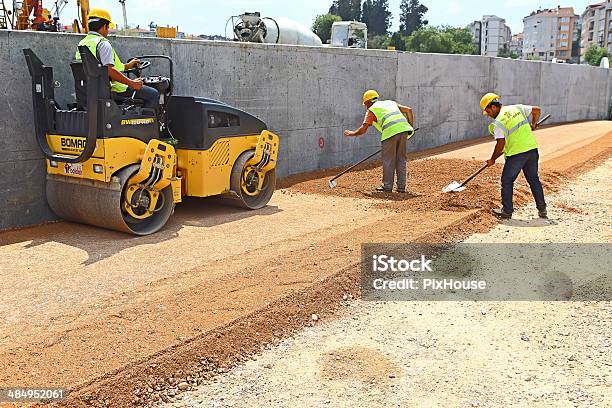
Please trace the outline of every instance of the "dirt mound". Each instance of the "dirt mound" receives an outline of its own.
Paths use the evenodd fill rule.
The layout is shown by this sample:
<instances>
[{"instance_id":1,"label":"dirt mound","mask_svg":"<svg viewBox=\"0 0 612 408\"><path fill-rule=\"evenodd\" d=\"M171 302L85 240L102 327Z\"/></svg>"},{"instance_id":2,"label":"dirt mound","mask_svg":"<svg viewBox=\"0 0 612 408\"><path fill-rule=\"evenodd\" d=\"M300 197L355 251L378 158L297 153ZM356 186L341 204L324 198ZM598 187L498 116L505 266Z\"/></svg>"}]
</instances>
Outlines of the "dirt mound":
<instances>
[{"instance_id":1,"label":"dirt mound","mask_svg":"<svg viewBox=\"0 0 612 408\"><path fill-rule=\"evenodd\" d=\"M336 189L330 189L327 182L334 175L332 171L322 171L301 176L301 180L290 178L285 185L291 185L290 190L306 194L329 195L358 198L370 198L381 200L374 206L400 212L409 210L430 212L439 210L454 211L463 211L477 209L489 209L500 205L499 182L503 165L499 164L487 170L472 182L463 193L443 193L442 189L453 181L461 182L479 169L484 164L478 161L451 159L425 159L409 162L408 194L375 192L375 188L381 183L382 170L379 166L349 173L339 180ZM520 176L515 186L515 205L520 205L531 199L531 193L524 177ZM557 186L563 177L560 173L552 171L542 171L540 176L546 190L550 192Z\"/></svg>"}]
</instances>

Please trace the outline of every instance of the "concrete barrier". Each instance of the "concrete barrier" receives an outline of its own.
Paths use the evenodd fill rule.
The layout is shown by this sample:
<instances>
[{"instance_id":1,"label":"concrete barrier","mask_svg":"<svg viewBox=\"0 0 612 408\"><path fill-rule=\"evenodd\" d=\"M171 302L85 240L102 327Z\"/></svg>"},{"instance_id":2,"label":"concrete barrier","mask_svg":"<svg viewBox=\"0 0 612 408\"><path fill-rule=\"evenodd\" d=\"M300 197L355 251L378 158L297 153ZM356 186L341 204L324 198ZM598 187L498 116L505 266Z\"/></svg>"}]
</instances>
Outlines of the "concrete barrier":
<instances>
[{"instance_id":1,"label":"concrete barrier","mask_svg":"<svg viewBox=\"0 0 612 408\"><path fill-rule=\"evenodd\" d=\"M553 115L553 122L608 118L612 88L612 76L607 69L473 56L400 53L376 50L359 50L254 44L118 37L112 39L120 56L125 60L130 56L148 54L170 55L175 61L175 94L204 96L220 99L257 115L282 137L278 176L351 163L379 148L379 139L374 129L362 138L344 138L341 131L358 127L365 113L360 99L363 91L370 88L378 89L383 98L395 99L414 108L417 124L422 130L410 143L410 150L417 150L481 136L486 133L487 120L478 111L478 101L483 93L491 90L500 93L506 103L538 104ZM54 66L54 73L61 86L56 90L57 99L62 106L73 100L73 83L68 64L71 60L80 35L0 31L0 140L0 229L30 225L53 219L44 199L44 162L35 142L31 96L31 82L21 49L32 48L48 66Z\"/></svg>"}]
</instances>

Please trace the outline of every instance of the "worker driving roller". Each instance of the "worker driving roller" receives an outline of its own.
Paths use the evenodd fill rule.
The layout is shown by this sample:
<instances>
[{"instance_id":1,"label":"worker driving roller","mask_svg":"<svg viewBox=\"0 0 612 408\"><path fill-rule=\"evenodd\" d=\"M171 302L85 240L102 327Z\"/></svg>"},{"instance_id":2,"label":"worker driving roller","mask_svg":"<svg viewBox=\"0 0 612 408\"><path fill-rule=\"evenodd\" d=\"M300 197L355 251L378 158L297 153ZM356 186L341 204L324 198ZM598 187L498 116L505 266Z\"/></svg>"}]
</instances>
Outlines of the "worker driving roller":
<instances>
[{"instance_id":1,"label":"worker driving roller","mask_svg":"<svg viewBox=\"0 0 612 408\"><path fill-rule=\"evenodd\" d=\"M494 93L488 93L481 99L480 104L484 115L491 117L493 121L489 128L491 135L495 137L497 143L491 158L487 162L489 167L493 166L498 158L503 154L505 155L505 163L501 179L502 189L501 188L502 208L492 210L493 214L504 219L512 218L513 208L513 184L522 170L533 194L540 218L547 218L547 208L542 185L538 175L538 165L539 155L537 142L532 131L536 129L541 113L540 106L515 105L503 106L500 100L500 96ZM532 118L531 124L528 119L531 114Z\"/></svg>"},{"instance_id":2,"label":"worker driving roller","mask_svg":"<svg viewBox=\"0 0 612 408\"><path fill-rule=\"evenodd\" d=\"M374 90L367 90L363 96L363 103L367 109L363 124L357 131L345 130L344 135L348 137L359 136L365 134L368 128L372 125L381 133L383 169L383 184L375 190L381 192L392 192L395 175L397 175L397 192L406 193L407 174L406 161L406 141L414 135L413 127L414 121L413 112L411 108L390 100L381 101L378 93Z\"/></svg>"},{"instance_id":3,"label":"worker driving roller","mask_svg":"<svg viewBox=\"0 0 612 408\"><path fill-rule=\"evenodd\" d=\"M88 25L89 31L86 37L80 41L79 46L87 46L92 53L99 60L103 66L107 66L109 77L111 81L111 90L114 96L139 99L144 102L143 108L155 109L159 105L160 92L154 88L144 85L141 78L132 80L121 72L137 68L141 62L137 58L125 64L122 63L112 46L110 42L107 38L111 21L110 13L103 9L95 8L89 13L88 20ZM75 56L76 61L81 61L81 56L77 49Z\"/></svg>"}]
</instances>

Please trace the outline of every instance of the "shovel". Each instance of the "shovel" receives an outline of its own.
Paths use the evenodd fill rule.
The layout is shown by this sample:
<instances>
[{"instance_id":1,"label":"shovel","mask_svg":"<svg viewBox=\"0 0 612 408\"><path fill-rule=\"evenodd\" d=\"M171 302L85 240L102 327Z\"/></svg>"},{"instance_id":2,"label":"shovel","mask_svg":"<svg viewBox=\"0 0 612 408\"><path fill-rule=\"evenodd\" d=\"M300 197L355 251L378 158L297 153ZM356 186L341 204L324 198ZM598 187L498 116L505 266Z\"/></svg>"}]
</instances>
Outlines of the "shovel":
<instances>
[{"instance_id":1,"label":"shovel","mask_svg":"<svg viewBox=\"0 0 612 408\"><path fill-rule=\"evenodd\" d=\"M465 190L466 189L466 185L486 169L488 166L486 163L482 168L472 175L462 183L457 183L459 182L454 181L444 188L443 191L444 193L457 192L461 192Z\"/></svg>"},{"instance_id":2,"label":"shovel","mask_svg":"<svg viewBox=\"0 0 612 408\"><path fill-rule=\"evenodd\" d=\"M454 181L447 186L442 190L445 193L457 192L461 192L466 189L466 185L470 182L486 169L489 165L484 165L483 167L464 181L465 182L459 183ZM552 115L548 114L537 123L536 127L540 125L550 118Z\"/></svg>"},{"instance_id":3,"label":"shovel","mask_svg":"<svg viewBox=\"0 0 612 408\"><path fill-rule=\"evenodd\" d=\"M377 155L383 150L381 149L379 150L360 161L343 171L335 176L328 182L330 189L334 189L337 185L337 184L336 180L355 168ZM420 128L416 128L414 129L413 130L413 134L417 132Z\"/></svg>"}]
</instances>

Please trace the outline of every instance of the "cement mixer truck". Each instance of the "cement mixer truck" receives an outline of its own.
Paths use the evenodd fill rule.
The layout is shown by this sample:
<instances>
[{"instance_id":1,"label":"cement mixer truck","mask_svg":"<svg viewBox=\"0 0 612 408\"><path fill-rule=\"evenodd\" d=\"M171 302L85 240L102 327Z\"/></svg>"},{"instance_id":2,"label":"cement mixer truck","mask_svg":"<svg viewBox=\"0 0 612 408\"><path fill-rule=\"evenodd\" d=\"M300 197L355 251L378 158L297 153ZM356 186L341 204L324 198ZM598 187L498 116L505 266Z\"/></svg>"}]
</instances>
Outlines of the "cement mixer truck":
<instances>
[{"instance_id":1,"label":"cement mixer truck","mask_svg":"<svg viewBox=\"0 0 612 408\"><path fill-rule=\"evenodd\" d=\"M284 17L278 18L264 17L263 19L258 11L253 13L245 13L239 16L232 16L228 21L226 25L226 31L228 23L232 23L235 41L275 44L296 45L319 46L323 45L321 39L313 32L306 27L294 21Z\"/></svg>"}]
</instances>

